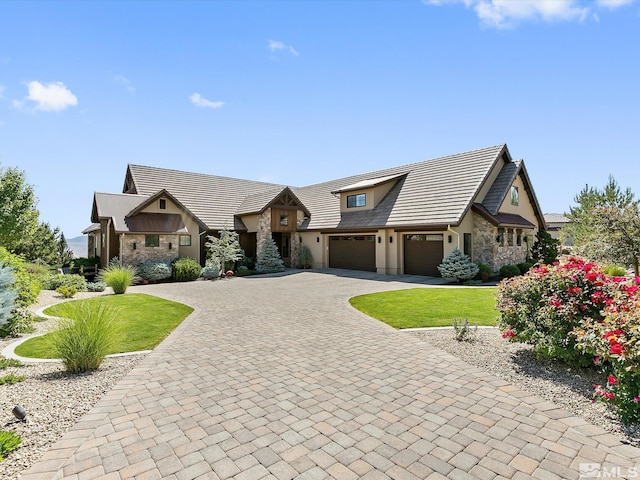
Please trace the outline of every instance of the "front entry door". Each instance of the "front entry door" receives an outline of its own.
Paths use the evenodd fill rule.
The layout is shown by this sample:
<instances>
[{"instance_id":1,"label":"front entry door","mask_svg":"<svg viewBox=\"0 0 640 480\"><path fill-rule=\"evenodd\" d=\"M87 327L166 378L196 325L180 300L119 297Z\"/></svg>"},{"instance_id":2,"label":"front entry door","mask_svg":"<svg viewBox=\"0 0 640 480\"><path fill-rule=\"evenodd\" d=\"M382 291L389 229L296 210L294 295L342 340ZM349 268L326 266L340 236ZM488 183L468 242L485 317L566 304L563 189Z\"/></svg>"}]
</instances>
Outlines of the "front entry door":
<instances>
[{"instance_id":1,"label":"front entry door","mask_svg":"<svg viewBox=\"0 0 640 480\"><path fill-rule=\"evenodd\" d=\"M290 245L291 237L290 233L277 232L273 232L272 237L278 249L278 251L286 267L291 267Z\"/></svg>"}]
</instances>

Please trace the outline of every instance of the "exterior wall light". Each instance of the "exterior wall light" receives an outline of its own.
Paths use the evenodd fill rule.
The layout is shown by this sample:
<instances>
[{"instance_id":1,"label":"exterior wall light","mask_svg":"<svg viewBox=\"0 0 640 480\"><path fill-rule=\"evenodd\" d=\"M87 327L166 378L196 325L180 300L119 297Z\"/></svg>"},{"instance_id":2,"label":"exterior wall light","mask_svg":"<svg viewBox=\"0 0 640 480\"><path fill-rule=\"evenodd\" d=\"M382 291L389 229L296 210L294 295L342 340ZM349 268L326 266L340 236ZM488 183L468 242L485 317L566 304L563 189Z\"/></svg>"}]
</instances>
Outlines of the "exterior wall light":
<instances>
[{"instance_id":1,"label":"exterior wall light","mask_svg":"<svg viewBox=\"0 0 640 480\"><path fill-rule=\"evenodd\" d=\"M379 245L381 242L381 238L379 235L377 238Z\"/></svg>"},{"instance_id":2,"label":"exterior wall light","mask_svg":"<svg viewBox=\"0 0 640 480\"><path fill-rule=\"evenodd\" d=\"M133 242L132 247L133 250L136 250L137 248L137 243L135 242Z\"/></svg>"},{"instance_id":3,"label":"exterior wall light","mask_svg":"<svg viewBox=\"0 0 640 480\"><path fill-rule=\"evenodd\" d=\"M393 237L390 236L389 239L389 243L393 243Z\"/></svg>"},{"instance_id":4,"label":"exterior wall light","mask_svg":"<svg viewBox=\"0 0 640 480\"><path fill-rule=\"evenodd\" d=\"M170 242L168 246L169 250L173 249L172 248L172 243Z\"/></svg>"},{"instance_id":5,"label":"exterior wall light","mask_svg":"<svg viewBox=\"0 0 640 480\"><path fill-rule=\"evenodd\" d=\"M448 243L452 243L452 235L448 235Z\"/></svg>"},{"instance_id":6,"label":"exterior wall light","mask_svg":"<svg viewBox=\"0 0 640 480\"><path fill-rule=\"evenodd\" d=\"M321 242L320 241L320 237L317 237L317 243Z\"/></svg>"}]
</instances>

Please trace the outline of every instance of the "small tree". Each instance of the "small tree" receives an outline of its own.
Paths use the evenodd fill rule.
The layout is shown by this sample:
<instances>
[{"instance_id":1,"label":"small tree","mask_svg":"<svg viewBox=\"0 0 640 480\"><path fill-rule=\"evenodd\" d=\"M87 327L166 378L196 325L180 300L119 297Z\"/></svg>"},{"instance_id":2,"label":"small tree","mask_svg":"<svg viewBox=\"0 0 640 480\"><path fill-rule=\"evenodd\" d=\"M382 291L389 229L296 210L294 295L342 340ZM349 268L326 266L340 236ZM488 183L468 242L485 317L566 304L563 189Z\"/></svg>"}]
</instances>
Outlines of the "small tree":
<instances>
[{"instance_id":1,"label":"small tree","mask_svg":"<svg viewBox=\"0 0 640 480\"><path fill-rule=\"evenodd\" d=\"M534 262L541 262L545 264L551 264L557 260L558 254L558 247L560 243L559 240L555 239L547 232L543 230L539 230L536 235L536 240L531 249L531 257Z\"/></svg>"},{"instance_id":2,"label":"small tree","mask_svg":"<svg viewBox=\"0 0 640 480\"><path fill-rule=\"evenodd\" d=\"M57 240L57 244L56 244L59 262L63 265L69 263L73 260L74 256L73 252L70 248L63 233L61 232Z\"/></svg>"},{"instance_id":3,"label":"small tree","mask_svg":"<svg viewBox=\"0 0 640 480\"><path fill-rule=\"evenodd\" d=\"M208 241L205 245L209 251L209 257L218 261L220 268L231 268L236 261L241 260L244 254L239 242L239 235L237 232L229 231L226 227L219 231L219 237L209 236L207 237Z\"/></svg>"},{"instance_id":4,"label":"small tree","mask_svg":"<svg viewBox=\"0 0 640 480\"><path fill-rule=\"evenodd\" d=\"M32 186L26 182L25 173L17 168L9 168L5 170L0 168L0 245L12 252L22 240L32 234L38 224L39 213L36 208L37 200Z\"/></svg>"},{"instance_id":5,"label":"small tree","mask_svg":"<svg viewBox=\"0 0 640 480\"><path fill-rule=\"evenodd\" d=\"M263 248L257 259L256 266L256 271L263 273L272 273L284 271L284 263L278 251L277 246L272 238L268 238L265 243Z\"/></svg>"},{"instance_id":6,"label":"small tree","mask_svg":"<svg viewBox=\"0 0 640 480\"><path fill-rule=\"evenodd\" d=\"M457 248L452 251L452 253L444 259L442 263L437 267L443 278L450 278L455 279L459 282L463 280L471 279L476 276L479 270L478 266L471 262L470 258Z\"/></svg>"}]
</instances>

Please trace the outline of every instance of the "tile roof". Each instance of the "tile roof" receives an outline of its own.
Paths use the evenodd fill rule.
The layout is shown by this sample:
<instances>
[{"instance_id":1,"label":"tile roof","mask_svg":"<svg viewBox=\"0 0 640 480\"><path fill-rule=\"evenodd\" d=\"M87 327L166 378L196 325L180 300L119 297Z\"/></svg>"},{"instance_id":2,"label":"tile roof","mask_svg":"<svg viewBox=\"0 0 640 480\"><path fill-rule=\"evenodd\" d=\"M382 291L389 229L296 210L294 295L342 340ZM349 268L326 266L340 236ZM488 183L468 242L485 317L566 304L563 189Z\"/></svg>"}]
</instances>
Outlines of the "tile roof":
<instances>
[{"instance_id":1,"label":"tile roof","mask_svg":"<svg viewBox=\"0 0 640 480\"><path fill-rule=\"evenodd\" d=\"M104 218L111 218L116 232L119 233L129 231L128 227L125 222L126 215L141 203L150 197L146 195L124 194L117 194L96 192L94 195L94 201L91 221L95 223Z\"/></svg>"},{"instance_id":2,"label":"tile roof","mask_svg":"<svg viewBox=\"0 0 640 480\"><path fill-rule=\"evenodd\" d=\"M533 229L535 225L521 216L516 214L505 213L491 214L484 205L475 203L472 207L472 209L480 214L494 225L502 227L519 227Z\"/></svg>"},{"instance_id":3,"label":"tile roof","mask_svg":"<svg viewBox=\"0 0 640 480\"><path fill-rule=\"evenodd\" d=\"M482 202L489 212L494 215L498 212L499 208L509 192L510 188L518 173L519 173L521 162L514 162L512 163L506 163L501 170Z\"/></svg>"},{"instance_id":4,"label":"tile roof","mask_svg":"<svg viewBox=\"0 0 640 480\"><path fill-rule=\"evenodd\" d=\"M152 195L161 190L166 189L210 229L218 229L224 227L233 228L236 224L234 215L247 196L267 191L272 191L278 188L283 189L284 185L225 177L194 173L168 169L130 164L128 168L136 188L136 193L146 195Z\"/></svg>"},{"instance_id":5,"label":"tile roof","mask_svg":"<svg viewBox=\"0 0 640 480\"><path fill-rule=\"evenodd\" d=\"M311 218L307 228L316 229L348 228L357 224L365 227L406 227L454 225L458 224L475 199L476 195L492 168L507 150L505 144L492 147L438 158L299 188L293 190L300 199L311 211ZM330 193L362 181L386 176L406 174L373 210L366 212L340 214L340 199Z\"/></svg>"},{"instance_id":6,"label":"tile roof","mask_svg":"<svg viewBox=\"0 0 640 480\"><path fill-rule=\"evenodd\" d=\"M499 162L505 162L506 171L498 175L499 185L492 188L487 196L495 204L502 193L508 190L509 183L520 167L511 161L506 144L486 148L409 164L302 187L290 187L291 191L310 212L310 219L303 224L302 229L348 229L386 227L403 228L457 225L475 201L478 193L494 166ZM128 172L136 193L150 196L165 188L210 229L218 229L227 226L238 229L245 227L236 215L260 212L287 188L283 185L180 171L139 165L128 165ZM396 183L373 210L341 213L339 195L331 193L358 188L366 188L395 179Z\"/></svg>"}]
</instances>

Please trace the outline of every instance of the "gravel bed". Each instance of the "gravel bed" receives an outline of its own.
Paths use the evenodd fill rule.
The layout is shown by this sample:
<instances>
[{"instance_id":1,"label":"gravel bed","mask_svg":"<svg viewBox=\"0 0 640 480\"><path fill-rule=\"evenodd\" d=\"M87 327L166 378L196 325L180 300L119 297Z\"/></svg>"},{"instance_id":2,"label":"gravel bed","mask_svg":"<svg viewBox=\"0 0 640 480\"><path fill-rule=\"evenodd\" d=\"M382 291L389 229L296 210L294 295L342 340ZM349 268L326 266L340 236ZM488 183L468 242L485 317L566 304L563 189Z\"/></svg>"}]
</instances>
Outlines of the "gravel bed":
<instances>
[{"instance_id":1,"label":"gravel bed","mask_svg":"<svg viewBox=\"0 0 640 480\"><path fill-rule=\"evenodd\" d=\"M606 384L606 377L594 369L573 368L552 360L537 360L530 346L503 340L498 328L478 329L472 343L455 341L453 329L448 329L406 332L430 344L455 356L468 363L509 382L526 391L548 400L593 424L597 425L619 437L622 441L640 447L640 425L624 426L606 405L593 402L593 384Z\"/></svg>"},{"instance_id":2,"label":"gravel bed","mask_svg":"<svg viewBox=\"0 0 640 480\"><path fill-rule=\"evenodd\" d=\"M0 430L14 430L22 439L21 445L0 462L0 478L18 478L21 473L32 465L58 440L108 391L142 359L144 354L106 359L97 371L78 375L66 373L61 362L49 363L31 363L21 367L11 367L0 371L0 377L12 373L25 376L25 381L12 385L0 385ZM51 291L42 291L38 300L38 304L33 307L34 311L45 306L64 301L61 296ZM27 414L27 422L20 422L15 419L11 412L15 405L23 406ZM55 320L34 323L37 333L45 333L55 326ZM18 339L14 338L0 339L0 350ZM103 295L99 293L78 293L74 299Z\"/></svg>"}]
</instances>

